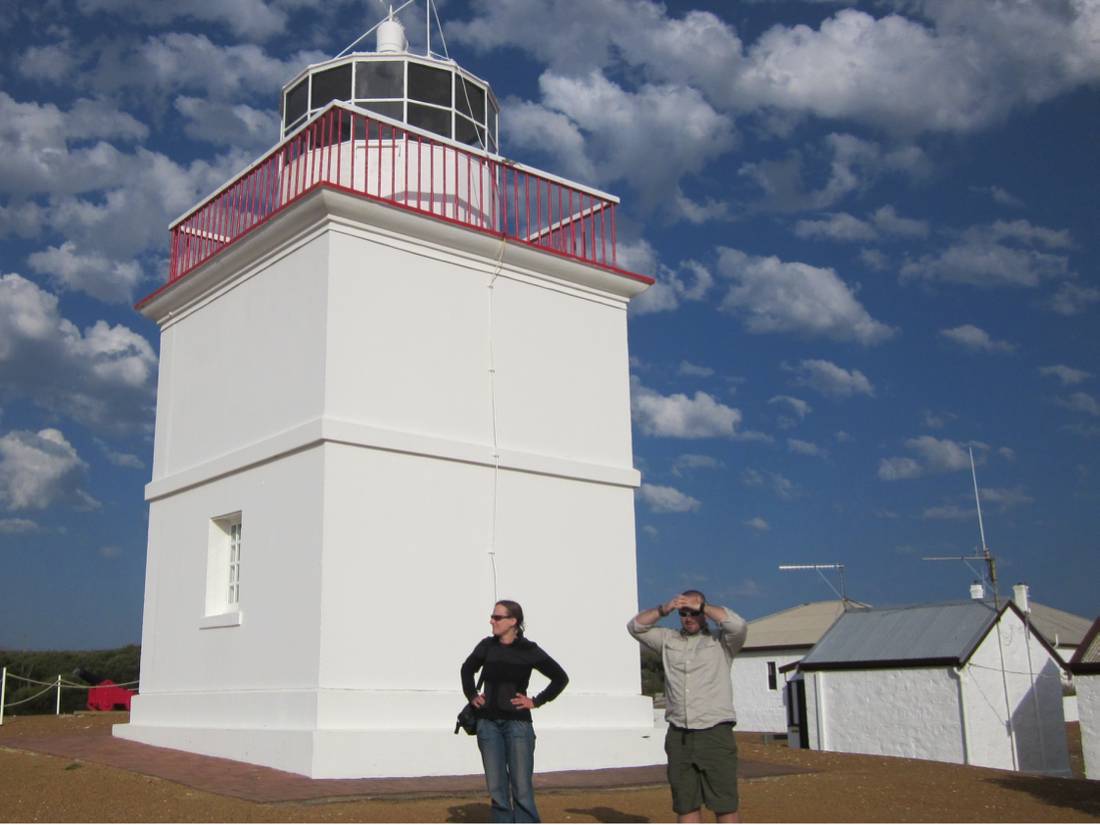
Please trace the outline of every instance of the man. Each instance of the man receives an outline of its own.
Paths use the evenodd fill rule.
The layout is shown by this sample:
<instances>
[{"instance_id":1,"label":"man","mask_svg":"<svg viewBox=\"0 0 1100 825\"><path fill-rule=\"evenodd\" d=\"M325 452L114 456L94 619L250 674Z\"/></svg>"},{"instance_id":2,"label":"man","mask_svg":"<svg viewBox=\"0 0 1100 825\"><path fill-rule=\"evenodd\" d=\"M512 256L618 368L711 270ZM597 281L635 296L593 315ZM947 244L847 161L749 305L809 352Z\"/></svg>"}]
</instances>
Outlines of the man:
<instances>
[{"instance_id":1,"label":"man","mask_svg":"<svg viewBox=\"0 0 1100 825\"><path fill-rule=\"evenodd\" d=\"M730 674L733 658L745 643L748 628L744 620L726 607L707 605L703 593L690 589L658 606L641 612L628 623L628 632L641 644L662 656L667 700L666 715L669 726L664 746L668 757L668 777L678 822L700 823L703 804L716 813L717 822L738 822L737 751L733 728L736 722ZM679 631L655 626L659 619L678 610L681 627ZM708 617L718 625L717 635L713 634L707 624Z\"/></svg>"}]
</instances>

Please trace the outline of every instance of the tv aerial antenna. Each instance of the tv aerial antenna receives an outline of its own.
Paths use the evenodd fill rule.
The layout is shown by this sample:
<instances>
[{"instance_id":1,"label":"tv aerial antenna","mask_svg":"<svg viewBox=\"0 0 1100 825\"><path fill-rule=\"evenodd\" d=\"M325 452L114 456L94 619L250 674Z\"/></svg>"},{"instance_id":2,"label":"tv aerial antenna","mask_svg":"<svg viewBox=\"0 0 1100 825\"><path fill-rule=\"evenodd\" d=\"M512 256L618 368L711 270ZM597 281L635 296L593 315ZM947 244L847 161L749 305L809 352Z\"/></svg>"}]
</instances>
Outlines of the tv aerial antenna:
<instances>
[{"instance_id":1,"label":"tv aerial antenna","mask_svg":"<svg viewBox=\"0 0 1100 825\"><path fill-rule=\"evenodd\" d=\"M845 565L838 563L831 563L827 564L782 564L777 568L781 571L798 571L811 570L816 571L829 588L840 598L846 608L849 600L846 594ZM823 571L835 571L839 574L840 588L839 591Z\"/></svg>"},{"instance_id":2,"label":"tv aerial antenna","mask_svg":"<svg viewBox=\"0 0 1100 825\"><path fill-rule=\"evenodd\" d=\"M981 545L978 551L974 555L964 556L935 556L921 557L926 561L964 561L978 579L984 579L988 581L993 595L995 610L1000 611L999 599L996 559L991 553L986 541L980 501L980 497L972 446L968 447ZM971 562L981 562L985 564L985 571L984 575L971 564Z\"/></svg>"}]
</instances>

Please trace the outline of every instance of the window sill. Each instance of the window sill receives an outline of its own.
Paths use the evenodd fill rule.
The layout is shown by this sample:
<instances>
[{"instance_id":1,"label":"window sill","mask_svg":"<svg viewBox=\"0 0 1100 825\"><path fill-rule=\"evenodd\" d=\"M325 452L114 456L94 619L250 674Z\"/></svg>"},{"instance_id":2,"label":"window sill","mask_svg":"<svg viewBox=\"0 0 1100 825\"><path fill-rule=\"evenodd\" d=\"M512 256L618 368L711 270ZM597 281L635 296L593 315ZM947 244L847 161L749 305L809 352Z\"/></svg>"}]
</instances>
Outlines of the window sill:
<instances>
[{"instance_id":1,"label":"window sill","mask_svg":"<svg viewBox=\"0 0 1100 825\"><path fill-rule=\"evenodd\" d=\"M233 611L215 615L205 616L200 620L199 629L209 629L225 627L233 627L240 626L242 622L242 614L240 610Z\"/></svg>"}]
</instances>

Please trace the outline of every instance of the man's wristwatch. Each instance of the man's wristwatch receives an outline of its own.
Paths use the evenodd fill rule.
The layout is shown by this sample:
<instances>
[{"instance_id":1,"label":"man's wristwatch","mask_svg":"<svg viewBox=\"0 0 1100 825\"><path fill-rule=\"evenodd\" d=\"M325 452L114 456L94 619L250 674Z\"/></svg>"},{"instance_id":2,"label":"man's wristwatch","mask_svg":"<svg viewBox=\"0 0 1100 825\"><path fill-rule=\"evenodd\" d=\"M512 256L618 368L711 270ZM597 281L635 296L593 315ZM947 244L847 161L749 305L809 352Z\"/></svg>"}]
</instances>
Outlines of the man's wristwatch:
<instances>
[{"instance_id":1,"label":"man's wristwatch","mask_svg":"<svg viewBox=\"0 0 1100 825\"><path fill-rule=\"evenodd\" d=\"M658 605L656 609L661 617L667 616L671 611L665 611L665 606L663 603Z\"/></svg>"}]
</instances>

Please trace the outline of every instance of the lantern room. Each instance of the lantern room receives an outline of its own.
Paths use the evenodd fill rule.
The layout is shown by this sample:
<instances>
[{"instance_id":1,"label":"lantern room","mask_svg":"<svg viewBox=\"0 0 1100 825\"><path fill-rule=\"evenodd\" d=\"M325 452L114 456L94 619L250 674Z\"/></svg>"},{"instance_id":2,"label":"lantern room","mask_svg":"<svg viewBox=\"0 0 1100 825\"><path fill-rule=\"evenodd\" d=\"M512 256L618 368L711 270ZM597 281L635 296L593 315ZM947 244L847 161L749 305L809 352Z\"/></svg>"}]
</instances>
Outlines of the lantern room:
<instances>
[{"instance_id":1,"label":"lantern room","mask_svg":"<svg viewBox=\"0 0 1100 825\"><path fill-rule=\"evenodd\" d=\"M282 137L286 137L317 114L331 101L342 101L458 142L496 153L499 147L498 121L499 106L489 84L463 69L453 60L409 53L403 27L394 19L386 19L377 29L377 51L352 53L309 66L283 88L281 103Z\"/></svg>"}]
</instances>

